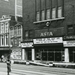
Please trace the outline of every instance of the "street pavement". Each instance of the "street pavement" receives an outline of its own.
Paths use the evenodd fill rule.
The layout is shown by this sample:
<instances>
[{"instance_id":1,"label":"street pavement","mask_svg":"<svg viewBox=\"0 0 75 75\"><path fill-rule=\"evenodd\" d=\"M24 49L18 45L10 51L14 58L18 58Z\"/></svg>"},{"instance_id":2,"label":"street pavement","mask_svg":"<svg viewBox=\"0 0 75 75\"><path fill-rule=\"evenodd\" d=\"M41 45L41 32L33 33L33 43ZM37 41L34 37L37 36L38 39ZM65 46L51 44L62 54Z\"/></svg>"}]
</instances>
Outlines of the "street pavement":
<instances>
[{"instance_id":1,"label":"street pavement","mask_svg":"<svg viewBox=\"0 0 75 75\"><path fill-rule=\"evenodd\" d=\"M50 67L39 66L27 65L13 64L12 63L12 68L11 66L12 70L10 74L11 75L75 75L75 69L62 68ZM0 75L7 75L7 68L6 67L8 66L4 63L0 63Z\"/></svg>"}]
</instances>

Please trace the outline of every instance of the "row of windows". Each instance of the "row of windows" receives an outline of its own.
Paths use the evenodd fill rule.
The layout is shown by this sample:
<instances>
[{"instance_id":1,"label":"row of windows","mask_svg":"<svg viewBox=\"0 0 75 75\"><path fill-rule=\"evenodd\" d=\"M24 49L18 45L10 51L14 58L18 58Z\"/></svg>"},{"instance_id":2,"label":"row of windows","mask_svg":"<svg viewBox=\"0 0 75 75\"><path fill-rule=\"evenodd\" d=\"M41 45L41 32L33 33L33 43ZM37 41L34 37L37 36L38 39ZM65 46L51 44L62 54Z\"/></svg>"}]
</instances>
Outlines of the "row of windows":
<instances>
[{"instance_id":1,"label":"row of windows","mask_svg":"<svg viewBox=\"0 0 75 75\"><path fill-rule=\"evenodd\" d=\"M21 46L21 41L22 41L21 37L19 38L12 38L11 40L11 44L10 42L11 46Z\"/></svg>"},{"instance_id":2,"label":"row of windows","mask_svg":"<svg viewBox=\"0 0 75 75\"><path fill-rule=\"evenodd\" d=\"M36 12L36 21L38 21L43 20L41 21L46 20L53 18L52 19L56 18L60 18L63 17L62 14L62 7L58 7L58 9L54 8L52 10L50 9L39 11Z\"/></svg>"},{"instance_id":3,"label":"row of windows","mask_svg":"<svg viewBox=\"0 0 75 75\"><path fill-rule=\"evenodd\" d=\"M0 41L1 46L8 46L9 44L9 38L8 34L6 35L1 35L0 37L1 43Z\"/></svg>"},{"instance_id":4,"label":"row of windows","mask_svg":"<svg viewBox=\"0 0 75 75\"><path fill-rule=\"evenodd\" d=\"M17 36L21 36L22 34L22 30L21 26L16 26L18 27L12 28L10 30L10 36L12 37Z\"/></svg>"},{"instance_id":5,"label":"row of windows","mask_svg":"<svg viewBox=\"0 0 75 75\"><path fill-rule=\"evenodd\" d=\"M0 23L0 31L1 35L3 33L8 33L9 31L9 23L7 22L3 22L5 23Z\"/></svg>"},{"instance_id":6,"label":"row of windows","mask_svg":"<svg viewBox=\"0 0 75 75\"><path fill-rule=\"evenodd\" d=\"M70 35L74 35L75 33L75 27L72 25L68 25L67 28L67 34Z\"/></svg>"},{"instance_id":7,"label":"row of windows","mask_svg":"<svg viewBox=\"0 0 75 75\"><path fill-rule=\"evenodd\" d=\"M32 38L33 38L34 31L32 30L27 31L29 30L25 30L24 34L25 33L24 35L25 39Z\"/></svg>"}]
</instances>

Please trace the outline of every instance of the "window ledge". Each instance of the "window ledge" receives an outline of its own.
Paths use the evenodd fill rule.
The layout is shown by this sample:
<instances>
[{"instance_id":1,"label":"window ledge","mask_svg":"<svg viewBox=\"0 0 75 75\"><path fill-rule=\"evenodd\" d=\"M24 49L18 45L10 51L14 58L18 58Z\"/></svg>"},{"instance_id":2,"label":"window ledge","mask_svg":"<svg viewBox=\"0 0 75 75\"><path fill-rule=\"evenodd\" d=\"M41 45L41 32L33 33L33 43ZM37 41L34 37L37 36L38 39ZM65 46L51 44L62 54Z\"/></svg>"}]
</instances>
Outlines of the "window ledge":
<instances>
[{"instance_id":1,"label":"window ledge","mask_svg":"<svg viewBox=\"0 0 75 75\"><path fill-rule=\"evenodd\" d=\"M50 21L62 20L66 18L64 17L59 18L51 19L40 21L33 22L34 24L41 23L45 22Z\"/></svg>"}]
</instances>

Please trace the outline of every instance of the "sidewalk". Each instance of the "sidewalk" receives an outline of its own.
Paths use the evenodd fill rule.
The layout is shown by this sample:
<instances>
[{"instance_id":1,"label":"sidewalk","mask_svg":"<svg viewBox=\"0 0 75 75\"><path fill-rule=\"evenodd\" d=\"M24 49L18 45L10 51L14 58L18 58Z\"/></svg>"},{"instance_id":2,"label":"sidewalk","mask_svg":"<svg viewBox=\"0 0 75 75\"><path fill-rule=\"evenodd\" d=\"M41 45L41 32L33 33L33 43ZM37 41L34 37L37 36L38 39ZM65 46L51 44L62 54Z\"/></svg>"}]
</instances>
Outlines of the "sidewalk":
<instances>
[{"instance_id":1,"label":"sidewalk","mask_svg":"<svg viewBox=\"0 0 75 75\"><path fill-rule=\"evenodd\" d=\"M0 75L7 75L7 73L5 72L0 72ZM20 75L18 74L10 73L9 75Z\"/></svg>"}]
</instances>

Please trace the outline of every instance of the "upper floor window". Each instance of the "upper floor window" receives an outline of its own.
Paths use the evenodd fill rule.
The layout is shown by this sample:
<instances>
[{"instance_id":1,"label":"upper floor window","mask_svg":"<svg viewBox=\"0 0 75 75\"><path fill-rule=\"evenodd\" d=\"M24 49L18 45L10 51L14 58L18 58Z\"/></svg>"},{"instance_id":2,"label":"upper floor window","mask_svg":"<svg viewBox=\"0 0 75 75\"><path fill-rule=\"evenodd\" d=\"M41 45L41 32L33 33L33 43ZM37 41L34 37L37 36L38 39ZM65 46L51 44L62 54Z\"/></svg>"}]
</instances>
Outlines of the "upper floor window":
<instances>
[{"instance_id":1,"label":"upper floor window","mask_svg":"<svg viewBox=\"0 0 75 75\"><path fill-rule=\"evenodd\" d=\"M46 19L50 19L50 9L47 9L46 18Z\"/></svg>"},{"instance_id":2,"label":"upper floor window","mask_svg":"<svg viewBox=\"0 0 75 75\"><path fill-rule=\"evenodd\" d=\"M8 35L6 35L6 45L10 44L9 43Z\"/></svg>"},{"instance_id":3,"label":"upper floor window","mask_svg":"<svg viewBox=\"0 0 75 75\"><path fill-rule=\"evenodd\" d=\"M1 23L1 33L4 33L4 23Z\"/></svg>"},{"instance_id":4,"label":"upper floor window","mask_svg":"<svg viewBox=\"0 0 75 75\"><path fill-rule=\"evenodd\" d=\"M68 25L68 26L67 30L68 28L67 32L69 36L70 35L74 34L74 30L73 25Z\"/></svg>"},{"instance_id":5,"label":"upper floor window","mask_svg":"<svg viewBox=\"0 0 75 75\"><path fill-rule=\"evenodd\" d=\"M8 33L9 29L9 23L7 21L5 24L5 32Z\"/></svg>"},{"instance_id":6,"label":"upper floor window","mask_svg":"<svg viewBox=\"0 0 75 75\"><path fill-rule=\"evenodd\" d=\"M42 13L42 15L41 20L45 20L45 11L43 9L41 13Z\"/></svg>"},{"instance_id":7,"label":"upper floor window","mask_svg":"<svg viewBox=\"0 0 75 75\"><path fill-rule=\"evenodd\" d=\"M21 26L18 26L18 35L21 35Z\"/></svg>"},{"instance_id":8,"label":"upper floor window","mask_svg":"<svg viewBox=\"0 0 75 75\"><path fill-rule=\"evenodd\" d=\"M1 39L1 45L4 45L4 36L2 34Z\"/></svg>"},{"instance_id":9,"label":"upper floor window","mask_svg":"<svg viewBox=\"0 0 75 75\"><path fill-rule=\"evenodd\" d=\"M58 7L58 18L62 17L62 7Z\"/></svg>"},{"instance_id":10,"label":"upper floor window","mask_svg":"<svg viewBox=\"0 0 75 75\"><path fill-rule=\"evenodd\" d=\"M10 37L13 37L14 35L14 28L12 27L10 27Z\"/></svg>"},{"instance_id":11,"label":"upper floor window","mask_svg":"<svg viewBox=\"0 0 75 75\"><path fill-rule=\"evenodd\" d=\"M17 33L17 26L15 26L14 30L14 34L16 37Z\"/></svg>"},{"instance_id":12,"label":"upper floor window","mask_svg":"<svg viewBox=\"0 0 75 75\"><path fill-rule=\"evenodd\" d=\"M36 17L36 21L40 21L40 12L37 12Z\"/></svg>"},{"instance_id":13,"label":"upper floor window","mask_svg":"<svg viewBox=\"0 0 75 75\"><path fill-rule=\"evenodd\" d=\"M53 8L52 11L52 19L56 18L56 8Z\"/></svg>"}]
</instances>

